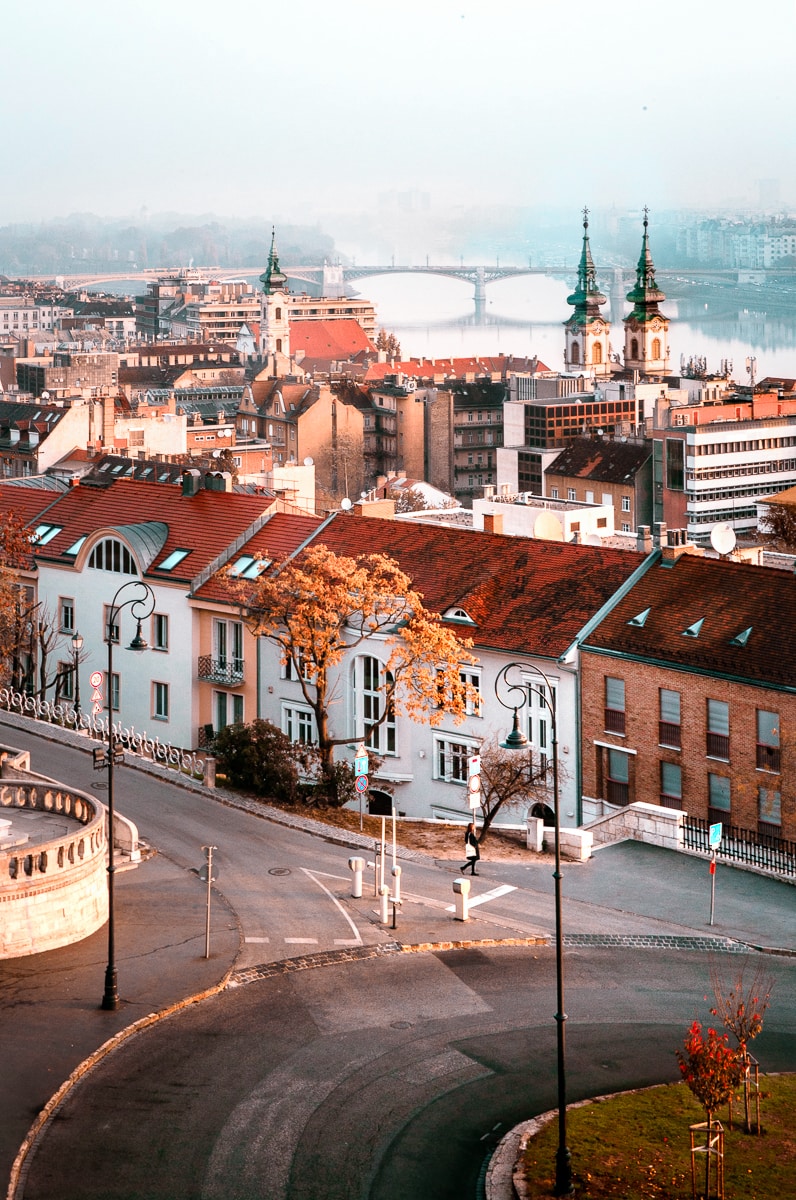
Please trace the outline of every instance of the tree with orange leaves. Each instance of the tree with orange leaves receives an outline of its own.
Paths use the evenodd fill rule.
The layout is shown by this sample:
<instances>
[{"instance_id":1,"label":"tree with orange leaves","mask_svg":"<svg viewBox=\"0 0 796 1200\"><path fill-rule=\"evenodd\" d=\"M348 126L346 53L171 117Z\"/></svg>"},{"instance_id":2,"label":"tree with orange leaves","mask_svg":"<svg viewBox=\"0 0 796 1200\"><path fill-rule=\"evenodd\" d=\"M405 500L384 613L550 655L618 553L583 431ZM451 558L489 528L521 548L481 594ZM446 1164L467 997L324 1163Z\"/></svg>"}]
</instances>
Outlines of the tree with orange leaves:
<instances>
[{"instance_id":1,"label":"tree with orange leaves","mask_svg":"<svg viewBox=\"0 0 796 1200\"><path fill-rule=\"evenodd\" d=\"M337 667L346 656L367 642L382 663L379 714L358 733L366 743L377 727L399 713L435 726L447 715L458 721L465 717L467 704L478 702L475 690L461 679L460 667L477 662L469 652L470 640L460 638L441 624L439 615L424 608L422 597L396 562L383 554L364 554L353 558L336 554L323 545L317 545L246 582L226 575L226 586L241 606L242 617L253 634L271 640L280 650L283 665L289 664L314 717L323 776L329 793L334 796L334 748L352 742L351 731L333 732L329 708L341 699Z\"/></svg>"}]
</instances>

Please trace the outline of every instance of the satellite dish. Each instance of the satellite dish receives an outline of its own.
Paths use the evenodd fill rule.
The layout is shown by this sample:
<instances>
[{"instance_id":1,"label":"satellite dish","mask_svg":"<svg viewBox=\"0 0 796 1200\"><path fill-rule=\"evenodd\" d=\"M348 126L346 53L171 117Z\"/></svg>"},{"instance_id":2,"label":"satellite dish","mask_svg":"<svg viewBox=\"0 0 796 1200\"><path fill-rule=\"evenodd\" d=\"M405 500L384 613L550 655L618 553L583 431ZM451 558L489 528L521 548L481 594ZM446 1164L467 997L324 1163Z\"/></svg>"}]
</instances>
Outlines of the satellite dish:
<instances>
[{"instance_id":1,"label":"satellite dish","mask_svg":"<svg viewBox=\"0 0 796 1200\"><path fill-rule=\"evenodd\" d=\"M602 540L598 534L593 533L586 536L583 543L590 546L602 546Z\"/></svg>"},{"instance_id":2,"label":"satellite dish","mask_svg":"<svg viewBox=\"0 0 796 1200\"><path fill-rule=\"evenodd\" d=\"M710 533L710 541L713 548L719 555L728 555L734 550L736 543L736 535L732 526L727 522L720 522L713 526Z\"/></svg>"},{"instance_id":3,"label":"satellite dish","mask_svg":"<svg viewBox=\"0 0 796 1200\"><path fill-rule=\"evenodd\" d=\"M49 391L44 390L41 394L41 399L43 400L47 400L51 397Z\"/></svg>"},{"instance_id":4,"label":"satellite dish","mask_svg":"<svg viewBox=\"0 0 796 1200\"><path fill-rule=\"evenodd\" d=\"M304 466L309 467L314 465L314 459L310 456L304 458L303 463Z\"/></svg>"},{"instance_id":5,"label":"satellite dish","mask_svg":"<svg viewBox=\"0 0 796 1200\"><path fill-rule=\"evenodd\" d=\"M221 453L220 449L216 449L212 451L212 456L214 459L218 459L220 457Z\"/></svg>"},{"instance_id":6,"label":"satellite dish","mask_svg":"<svg viewBox=\"0 0 796 1200\"><path fill-rule=\"evenodd\" d=\"M536 518L533 529L533 537L538 539L552 541L558 541L563 542L564 538L562 525L558 518L550 511L544 510Z\"/></svg>"},{"instance_id":7,"label":"satellite dish","mask_svg":"<svg viewBox=\"0 0 796 1200\"><path fill-rule=\"evenodd\" d=\"M353 506L353 502L347 497L342 500L341 505L342 510L349 511Z\"/></svg>"}]
</instances>

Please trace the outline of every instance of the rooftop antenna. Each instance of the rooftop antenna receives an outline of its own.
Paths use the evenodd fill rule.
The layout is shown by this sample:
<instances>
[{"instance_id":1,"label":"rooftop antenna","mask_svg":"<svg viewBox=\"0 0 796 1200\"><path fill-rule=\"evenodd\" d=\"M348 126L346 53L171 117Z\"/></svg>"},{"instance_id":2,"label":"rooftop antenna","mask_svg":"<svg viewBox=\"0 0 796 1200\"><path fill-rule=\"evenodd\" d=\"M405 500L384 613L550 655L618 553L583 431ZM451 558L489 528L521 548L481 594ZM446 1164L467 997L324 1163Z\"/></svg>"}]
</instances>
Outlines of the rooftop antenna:
<instances>
[{"instance_id":1,"label":"rooftop antenna","mask_svg":"<svg viewBox=\"0 0 796 1200\"><path fill-rule=\"evenodd\" d=\"M723 557L729 555L735 549L736 541L736 537L735 530L729 522L720 522L713 526L710 533L710 541L712 546L716 553Z\"/></svg>"}]
</instances>

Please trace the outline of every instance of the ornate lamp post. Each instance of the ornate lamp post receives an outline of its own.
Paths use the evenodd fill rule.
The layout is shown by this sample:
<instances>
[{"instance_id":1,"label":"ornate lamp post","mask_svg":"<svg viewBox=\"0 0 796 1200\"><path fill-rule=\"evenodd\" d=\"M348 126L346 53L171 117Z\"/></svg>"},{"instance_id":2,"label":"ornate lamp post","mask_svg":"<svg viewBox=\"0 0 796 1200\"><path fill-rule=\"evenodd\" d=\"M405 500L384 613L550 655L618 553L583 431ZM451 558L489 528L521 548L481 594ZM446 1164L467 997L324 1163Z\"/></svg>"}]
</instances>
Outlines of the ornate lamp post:
<instances>
[{"instance_id":1,"label":"ornate lamp post","mask_svg":"<svg viewBox=\"0 0 796 1200\"><path fill-rule=\"evenodd\" d=\"M74 704L76 723L76 727L79 723L80 715L80 697L79 674L79 656L84 644L84 639L76 630L71 639L71 643L73 654L74 698Z\"/></svg>"},{"instance_id":2,"label":"ornate lamp post","mask_svg":"<svg viewBox=\"0 0 796 1200\"><path fill-rule=\"evenodd\" d=\"M129 580L118 589L108 610L106 632L108 659L106 682L107 693L108 735L107 769L108 795L108 961L105 974L105 986L101 1006L102 1010L115 1010L119 1003L115 954L114 889L114 770L116 750L113 710L113 644L120 636L120 627L116 626L122 609L129 606L137 622L136 634L127 649L141 652L149 647L142 634L141 621L151 615L154 608L155 596L149 585L142 580ZM130 595L125 599L119 599L129 589Z\"/></svg>"},{"instance_id":3,"label":"ornate lamp post","mask_svg":"<svg viewBox=\"0 0 796 1200\"><path fill-rule=\"evenodd\" d=\"M518 711L530 703L529 689L535 685L526 682L510 682L509 673L515 670L536 676L540 681L534 689L540 702L550 714L552 739L552 773L554 804L555 856L555 940L557 983L557 1011L555 1015L557 1038L558 1146L556 1155L555 1196L569 1196L573 1194L571 1159L566 1133L567 1112L566 1107L565 1028L563 966L560 846L560 814L557 723L552 687L545 673L533 664L515 662L509 664L499 672L495 685L495 694L502 706L513 711L512 731L501 745L510 750L528 748L528 739L519 727Z\"/></svg>"}]
</instances>

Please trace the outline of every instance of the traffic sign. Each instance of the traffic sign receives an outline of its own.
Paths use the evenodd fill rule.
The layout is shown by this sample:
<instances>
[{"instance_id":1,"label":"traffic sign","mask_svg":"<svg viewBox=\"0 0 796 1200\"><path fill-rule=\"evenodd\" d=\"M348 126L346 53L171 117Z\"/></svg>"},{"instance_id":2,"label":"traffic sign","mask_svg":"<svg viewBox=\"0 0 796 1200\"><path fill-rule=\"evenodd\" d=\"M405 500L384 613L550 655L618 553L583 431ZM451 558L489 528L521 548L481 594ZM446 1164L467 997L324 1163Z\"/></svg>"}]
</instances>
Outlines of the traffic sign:
<instances>
[{"instance_id":1,"label":"traffic sign","mask_svg":"<svg viewBox=\"0 0 796 1200\"><path fill-rule=\"evenodd\" d=\"M364 742L360 742L356 749L354 763L354 772L356 776L363 776L368 774L368 755Z\"/></svg>"},{"instance_id":2,"label":"traffic sign","mask_svg":"<svg viewBox=\"0 0 796 1200\"><path fill-rule=\"evenodd\" d=\"M479 776L481 769L481 761L479 753L471 756L468 759L468 777Z\"/></svg>"},{"instance_id":3,"label":"traffic sign","mask_svg":"<svg viewBox=\"0 0 796 1200\"><path fill-rule=\"evenodd\" d=\"M89 679L90 685L94 688L99 688L103 682L103 673L100 671L94 671L90 674Z\"/></svg>"},{"instance_id":4,"label":"traffic sign","mask_svg":"<svg viewBox=\"0 0 796 1200\"><path fill-rule=\"evenodd\" d=\"M721 822L720 822L709 825L709 849L716 849L720 845L722 838L722 831L723 827Z\"/></svg>"},{"instance_id":5,"label":"traffic sign","mask_svg":"<svg viewBox=\"0 0 796 1200\"><path fill-rule=\"evenodd\" d=\"M355 788L358 793L363 793L367 790L369 785L368 776L364 774L356 775L355 784Z\"/></svg>"}]
</instances>

